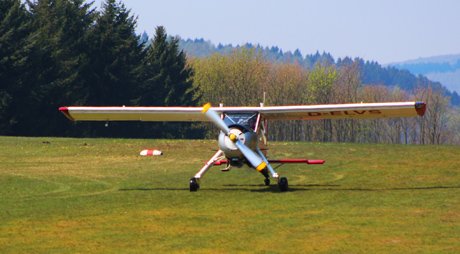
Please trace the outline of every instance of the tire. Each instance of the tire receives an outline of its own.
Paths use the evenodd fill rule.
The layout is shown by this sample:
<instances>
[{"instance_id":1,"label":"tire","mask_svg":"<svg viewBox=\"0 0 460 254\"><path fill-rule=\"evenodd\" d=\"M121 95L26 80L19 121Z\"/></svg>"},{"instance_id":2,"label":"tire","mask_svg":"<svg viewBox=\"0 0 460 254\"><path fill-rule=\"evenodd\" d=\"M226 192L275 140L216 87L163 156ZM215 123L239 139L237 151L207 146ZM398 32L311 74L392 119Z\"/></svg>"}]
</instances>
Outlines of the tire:
<instances>
[{"instance_id":1,"label":"tire","mask_svg":"<svg viewBox=\"0 0 460 254\"><path fill-rule=\"evenodd\" d=\"M199 185L196 179L197 178L191 178L190 181L190 192L195 192L199 189Z\"/></svg>"},{"instance_id":2,"label":"tire","mask_svg":"<svg viewBox=\"0 0 460 254\"><path fill-rule=\"evenodd\" d=\"M289 191L288 190L288 181L286 177L281 177L283 178L280 178L278 185L281 192Z\"/></svg>"}]
</instances>

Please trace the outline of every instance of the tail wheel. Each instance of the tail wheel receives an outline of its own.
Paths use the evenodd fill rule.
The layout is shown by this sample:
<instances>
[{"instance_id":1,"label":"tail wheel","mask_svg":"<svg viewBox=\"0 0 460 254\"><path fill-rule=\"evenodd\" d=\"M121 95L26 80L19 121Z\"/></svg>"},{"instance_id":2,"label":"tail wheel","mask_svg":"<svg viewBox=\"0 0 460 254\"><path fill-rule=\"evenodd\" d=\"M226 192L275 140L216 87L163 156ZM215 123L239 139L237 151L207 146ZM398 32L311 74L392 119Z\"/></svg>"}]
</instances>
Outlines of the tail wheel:
<instances>
[{"instance_id":1,"label":"tail wheel","mask_svg":"<svg viewBox=\"0 0 460 254\"><path fill-rule=\"evenodd\" d=\"M281 177L278 183L278 186L281 192L284 192L288 190L288 181L286 177Z\"/></svg>"},{"instance_id":2,"label":"tail wheel","mask_svg":"<svg viewBox=\"0 0 460 254\"><path fill-rule=\"evenodd\" d=\"M199 185L196 178L194 178L194 177L190 179L190 191L193 192L197 191L199 189Z\"/></svg>"}]
</instances>

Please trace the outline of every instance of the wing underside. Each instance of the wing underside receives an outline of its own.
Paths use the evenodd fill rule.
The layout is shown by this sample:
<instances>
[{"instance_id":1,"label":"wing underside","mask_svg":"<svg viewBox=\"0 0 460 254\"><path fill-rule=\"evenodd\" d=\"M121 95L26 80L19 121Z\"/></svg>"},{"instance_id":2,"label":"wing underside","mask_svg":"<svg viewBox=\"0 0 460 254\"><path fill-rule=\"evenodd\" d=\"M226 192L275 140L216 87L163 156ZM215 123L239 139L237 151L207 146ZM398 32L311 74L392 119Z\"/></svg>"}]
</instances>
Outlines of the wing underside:
<instances>
[{"instance_id":1,"label":"wing underside","mask_svg":"<svg viewBox=\"0 0 460 254\"><path fill-rule=\"evenodd\" d=\"M71 121L157 121L161 122L166 121L191 122L198 121L209 121L205 115L201 112L202 107L123 107L78 107L61 107L60 111L66 115Z\"/></svg>"},{"instance_id":2,"label":"wing underside","mask_svg":"<svg viewBox=\"0 0 460 254\"><path fill-rule=\"evenodd\" d=\"M421 102L389 102L385 103L368 103L346 104L313 105L288 106L270 107L264 107L261 113L264 118L270 120L304 120L327 119L341 119L380 118L403 117L408 117L423 116L426 108L425 104Z\"/></svg>"},{"instance_id":3,"label":"wing underside","mask_svg":"<svg viewBox=\"0 0 460 254\"><path fill-rule=\"evenodd\" d=\"M256 107L215 107L214 110L218 113L260 113L262 117L268 120L301 120L332 119L351 118L349 119L370 118L408 117L423 116L426 108L425 104L421 102L387 102L383 103L332 104L316 105L280 106ZM166 121L188 122L201 121L210 121L201 111L203 107L98 107L85 107L77 106L75 107L61 107L59 110L67 116L71 121L157 121L161 122Z\"/></svg>"}]
</instances>

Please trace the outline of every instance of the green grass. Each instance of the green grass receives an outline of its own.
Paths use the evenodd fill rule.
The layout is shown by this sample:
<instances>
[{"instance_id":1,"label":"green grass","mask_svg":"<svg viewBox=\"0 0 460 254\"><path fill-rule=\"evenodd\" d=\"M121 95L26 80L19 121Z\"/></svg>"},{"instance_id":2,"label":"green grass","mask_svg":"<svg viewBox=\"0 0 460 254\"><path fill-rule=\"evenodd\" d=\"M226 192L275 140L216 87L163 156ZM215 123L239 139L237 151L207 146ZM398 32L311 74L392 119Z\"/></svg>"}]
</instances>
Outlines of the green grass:
<instances>
[{"instance_id":1,"label":"green grass","mask_svg":"<svg viewBox=\"0 0 460 254\"><path fill-rule=\"evenodd\" d=\"M250 168L233 169L229 172L220 172L216 165L203 178L199 192L189 193L188 181L214 153L217 148L216 141L200 140L147 140L39 138L0 137L0 253L308 253L312 252L335 253L460 253L460 148L453 146L432 146L282 142L270 143L268 153L270 158L293 158L326 159L325 165L285 165L276 170L289 180L290 192L280 193L274 183L270 187L263 186L263 176ZM139 151L147 148L163 150L164 156L139 157Z\"/></svg>"}]
</instances>

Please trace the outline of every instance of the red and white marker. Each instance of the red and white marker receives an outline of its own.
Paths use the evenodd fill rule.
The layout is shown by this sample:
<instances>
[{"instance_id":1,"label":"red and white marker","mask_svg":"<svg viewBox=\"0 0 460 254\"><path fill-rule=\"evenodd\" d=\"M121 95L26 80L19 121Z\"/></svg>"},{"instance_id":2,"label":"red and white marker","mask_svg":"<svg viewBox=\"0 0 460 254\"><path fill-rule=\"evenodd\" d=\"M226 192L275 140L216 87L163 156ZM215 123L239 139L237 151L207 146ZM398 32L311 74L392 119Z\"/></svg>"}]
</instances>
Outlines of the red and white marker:
<instances>
[{"instance_id":1,"label":"red and white marker","mask_svg":"<svg viewBox=\"0 0 460 254\"><path fill-rule=\"evenodd\" d=\"M162 155L163 154L162 152L158 150L146 149L147 150L142 150L140 153L141 156L158 155Z\"/></svg>"}]
</instances>

